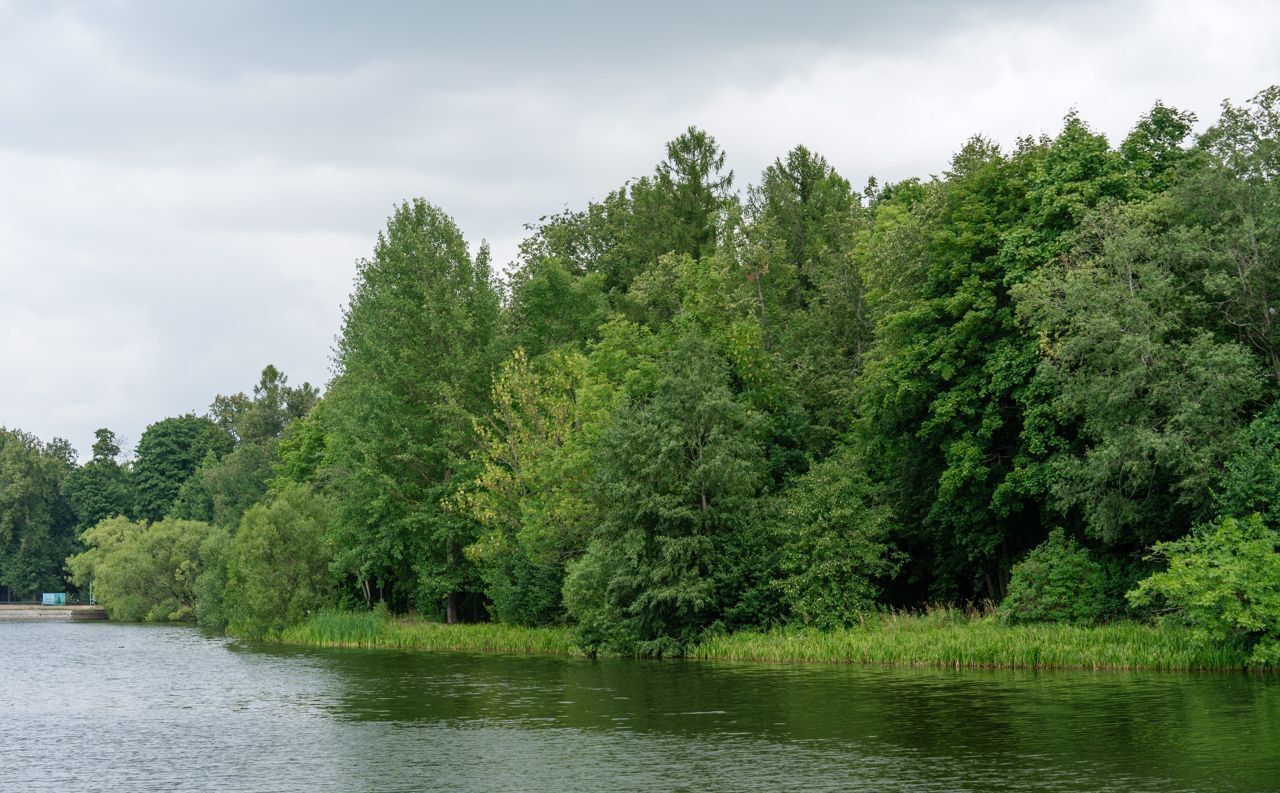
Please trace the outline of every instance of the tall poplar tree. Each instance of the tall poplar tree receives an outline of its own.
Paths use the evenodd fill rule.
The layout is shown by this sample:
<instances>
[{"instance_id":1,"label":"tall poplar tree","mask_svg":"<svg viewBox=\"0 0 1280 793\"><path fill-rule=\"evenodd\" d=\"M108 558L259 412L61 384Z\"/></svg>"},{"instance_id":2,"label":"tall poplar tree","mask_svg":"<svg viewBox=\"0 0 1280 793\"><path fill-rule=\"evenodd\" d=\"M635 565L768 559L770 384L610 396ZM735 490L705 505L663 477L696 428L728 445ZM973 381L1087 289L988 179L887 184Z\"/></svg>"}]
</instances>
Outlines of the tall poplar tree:
<instances>
[{"instance_id":1,"label":"tall poplar tree","mask_svg":"<svg viewBox=\"0 0 1280 793\"><path fill-rule=\"evenodd\" d=\"M491 279L487 246L473 259L455 222L443 212L420 198L398 205L377 241L373 257L358 263L358 274L335 353L336 376L326 401L331 428L329 469L342 506L336 565L355 580L368 604L379 598L398 608L413 606L423 611L444 610L450 623L478 611L478 581L462 550L477 537L476 522L443 505L471 476L471 452L477 444L471 416L483 413L489 395L499 300Z\"/></svg>"}]
</instances>

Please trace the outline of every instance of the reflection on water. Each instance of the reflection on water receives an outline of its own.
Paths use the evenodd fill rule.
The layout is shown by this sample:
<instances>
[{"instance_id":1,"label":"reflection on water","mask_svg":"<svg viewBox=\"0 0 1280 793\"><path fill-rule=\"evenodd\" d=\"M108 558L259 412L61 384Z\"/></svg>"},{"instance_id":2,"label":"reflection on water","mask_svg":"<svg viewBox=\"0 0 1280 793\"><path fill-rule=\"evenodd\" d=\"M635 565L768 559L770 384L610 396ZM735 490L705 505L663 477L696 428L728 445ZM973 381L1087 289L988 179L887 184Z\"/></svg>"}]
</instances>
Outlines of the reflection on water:
<instances>
[{"instance_id":1,"label":"reflection on water","mask_svg":"<svg viewBox=\"0 0 1280 793\"><path fill-rule=\"evenodd\" d=\"M922 791L1280 791L1280 678L1237 675L989 672L585 660L292 649L243 645L183 628L53 623L0 623L0 791L92 790L375 791L755 790Z\"/></svg>"}]
</instances>

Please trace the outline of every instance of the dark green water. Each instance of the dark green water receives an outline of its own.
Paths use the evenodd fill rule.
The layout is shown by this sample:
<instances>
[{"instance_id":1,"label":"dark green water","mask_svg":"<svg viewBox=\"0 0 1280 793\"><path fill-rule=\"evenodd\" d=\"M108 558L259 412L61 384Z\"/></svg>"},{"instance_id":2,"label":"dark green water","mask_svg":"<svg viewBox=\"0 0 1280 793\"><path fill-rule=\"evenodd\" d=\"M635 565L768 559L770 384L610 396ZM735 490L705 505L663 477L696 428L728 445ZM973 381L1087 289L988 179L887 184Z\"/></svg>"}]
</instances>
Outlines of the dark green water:
<instances>
[{"instance_id":1,"label":"dark green water","mask_svg":"<svg viewBox=\"0 0 1280 793\"><path fill-rule=\"evenodd\" d=\"M53 623L0 623L0 791L779 791L1280 791L1280 679L1225 675L952 672L849 667L791 667L280 649L205 637L192 628Z\"/></svg>"}]
</instances>

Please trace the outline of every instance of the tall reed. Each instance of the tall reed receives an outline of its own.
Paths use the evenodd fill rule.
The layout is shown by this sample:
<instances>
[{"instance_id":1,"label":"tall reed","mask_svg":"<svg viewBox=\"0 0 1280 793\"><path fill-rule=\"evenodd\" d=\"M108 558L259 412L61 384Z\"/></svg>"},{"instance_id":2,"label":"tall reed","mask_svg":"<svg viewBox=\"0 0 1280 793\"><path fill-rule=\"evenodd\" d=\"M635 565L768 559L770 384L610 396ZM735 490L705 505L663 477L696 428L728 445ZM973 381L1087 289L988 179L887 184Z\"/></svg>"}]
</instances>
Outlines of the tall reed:
<instances>
[{"instance_id":1,"label":"tall reed","mask_svg":"<svg viewBox=\"0 0 1280 793\"><path fill-rule=\"evenodd\" d=\"M1136 670L1227 670L1244 668L1247 654L1242 646L1230 642L1202 643L1187 630L1171 626L1156 627L1129 621L1097 626L1057 624L1007 625L990 614L936 606L921 613L893 612L869 615L856 627L829 631L801 628L741 632L711 637L689 648L688 657L695 659L769 662L847 663L964 668ZM305 622L284 632L279 641L300 645L489 653L583 655L568 628L529 628L499 624L446 625L372 612L322 611Z\"/></svg>"},{"instance_id":2,"label":"tall reed","mask_svg":"<svg viewBox=\"0 0 1280 793\"><path fill-rule=\"evenodd\" d=\"M759 632L742 632L709 638L689 650L691 658L778 662L823 662L971 668L1158 670L1219 670L1244 668L1247 654L1240 645L1228 642L1204 643L1182 628L1126 622L1095 626L1057 624L1007 625L992 617L936 607L919 615L899 612L870 616L859 627L830 631L796 628Z\"/></svg>"},{"instance_id":3,"label":"tall reed","mask_svg":"<svg viewBox=\"0 0 1280 793\"><path fill-rule=\"evenodd\" d=\"M569 655L580 654L573 642L569 628L529 628L493 623L458 625L448 625L405 618L394 618L374 612L325 611L316 614L302 624L286 630L281 637L283 643L320 646L376 648L431 651L453 651L487 653L537 654Z\"/></svg>"}]
</instances>

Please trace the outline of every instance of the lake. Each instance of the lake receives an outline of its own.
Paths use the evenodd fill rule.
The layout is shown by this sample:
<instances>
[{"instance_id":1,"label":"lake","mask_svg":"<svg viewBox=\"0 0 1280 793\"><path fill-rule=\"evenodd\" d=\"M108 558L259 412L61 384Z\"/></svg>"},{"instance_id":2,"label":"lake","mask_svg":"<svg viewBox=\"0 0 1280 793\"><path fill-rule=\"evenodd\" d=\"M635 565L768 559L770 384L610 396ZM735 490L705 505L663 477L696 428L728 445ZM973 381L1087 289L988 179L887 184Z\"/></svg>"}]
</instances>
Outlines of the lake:
<instances>
[{"instance_id":1,"label":"lake","mask_svg":"<svg viewBox=\"0 0 1280 793\"><path fill-rule=\"evenodd\" d=\"M991 672L572 659L283 648L242 643L183 627L37 622L0 624L0 791L883 791L1280 791L1280 678L1245 675Z\"/></svg>"}]
</instances>

